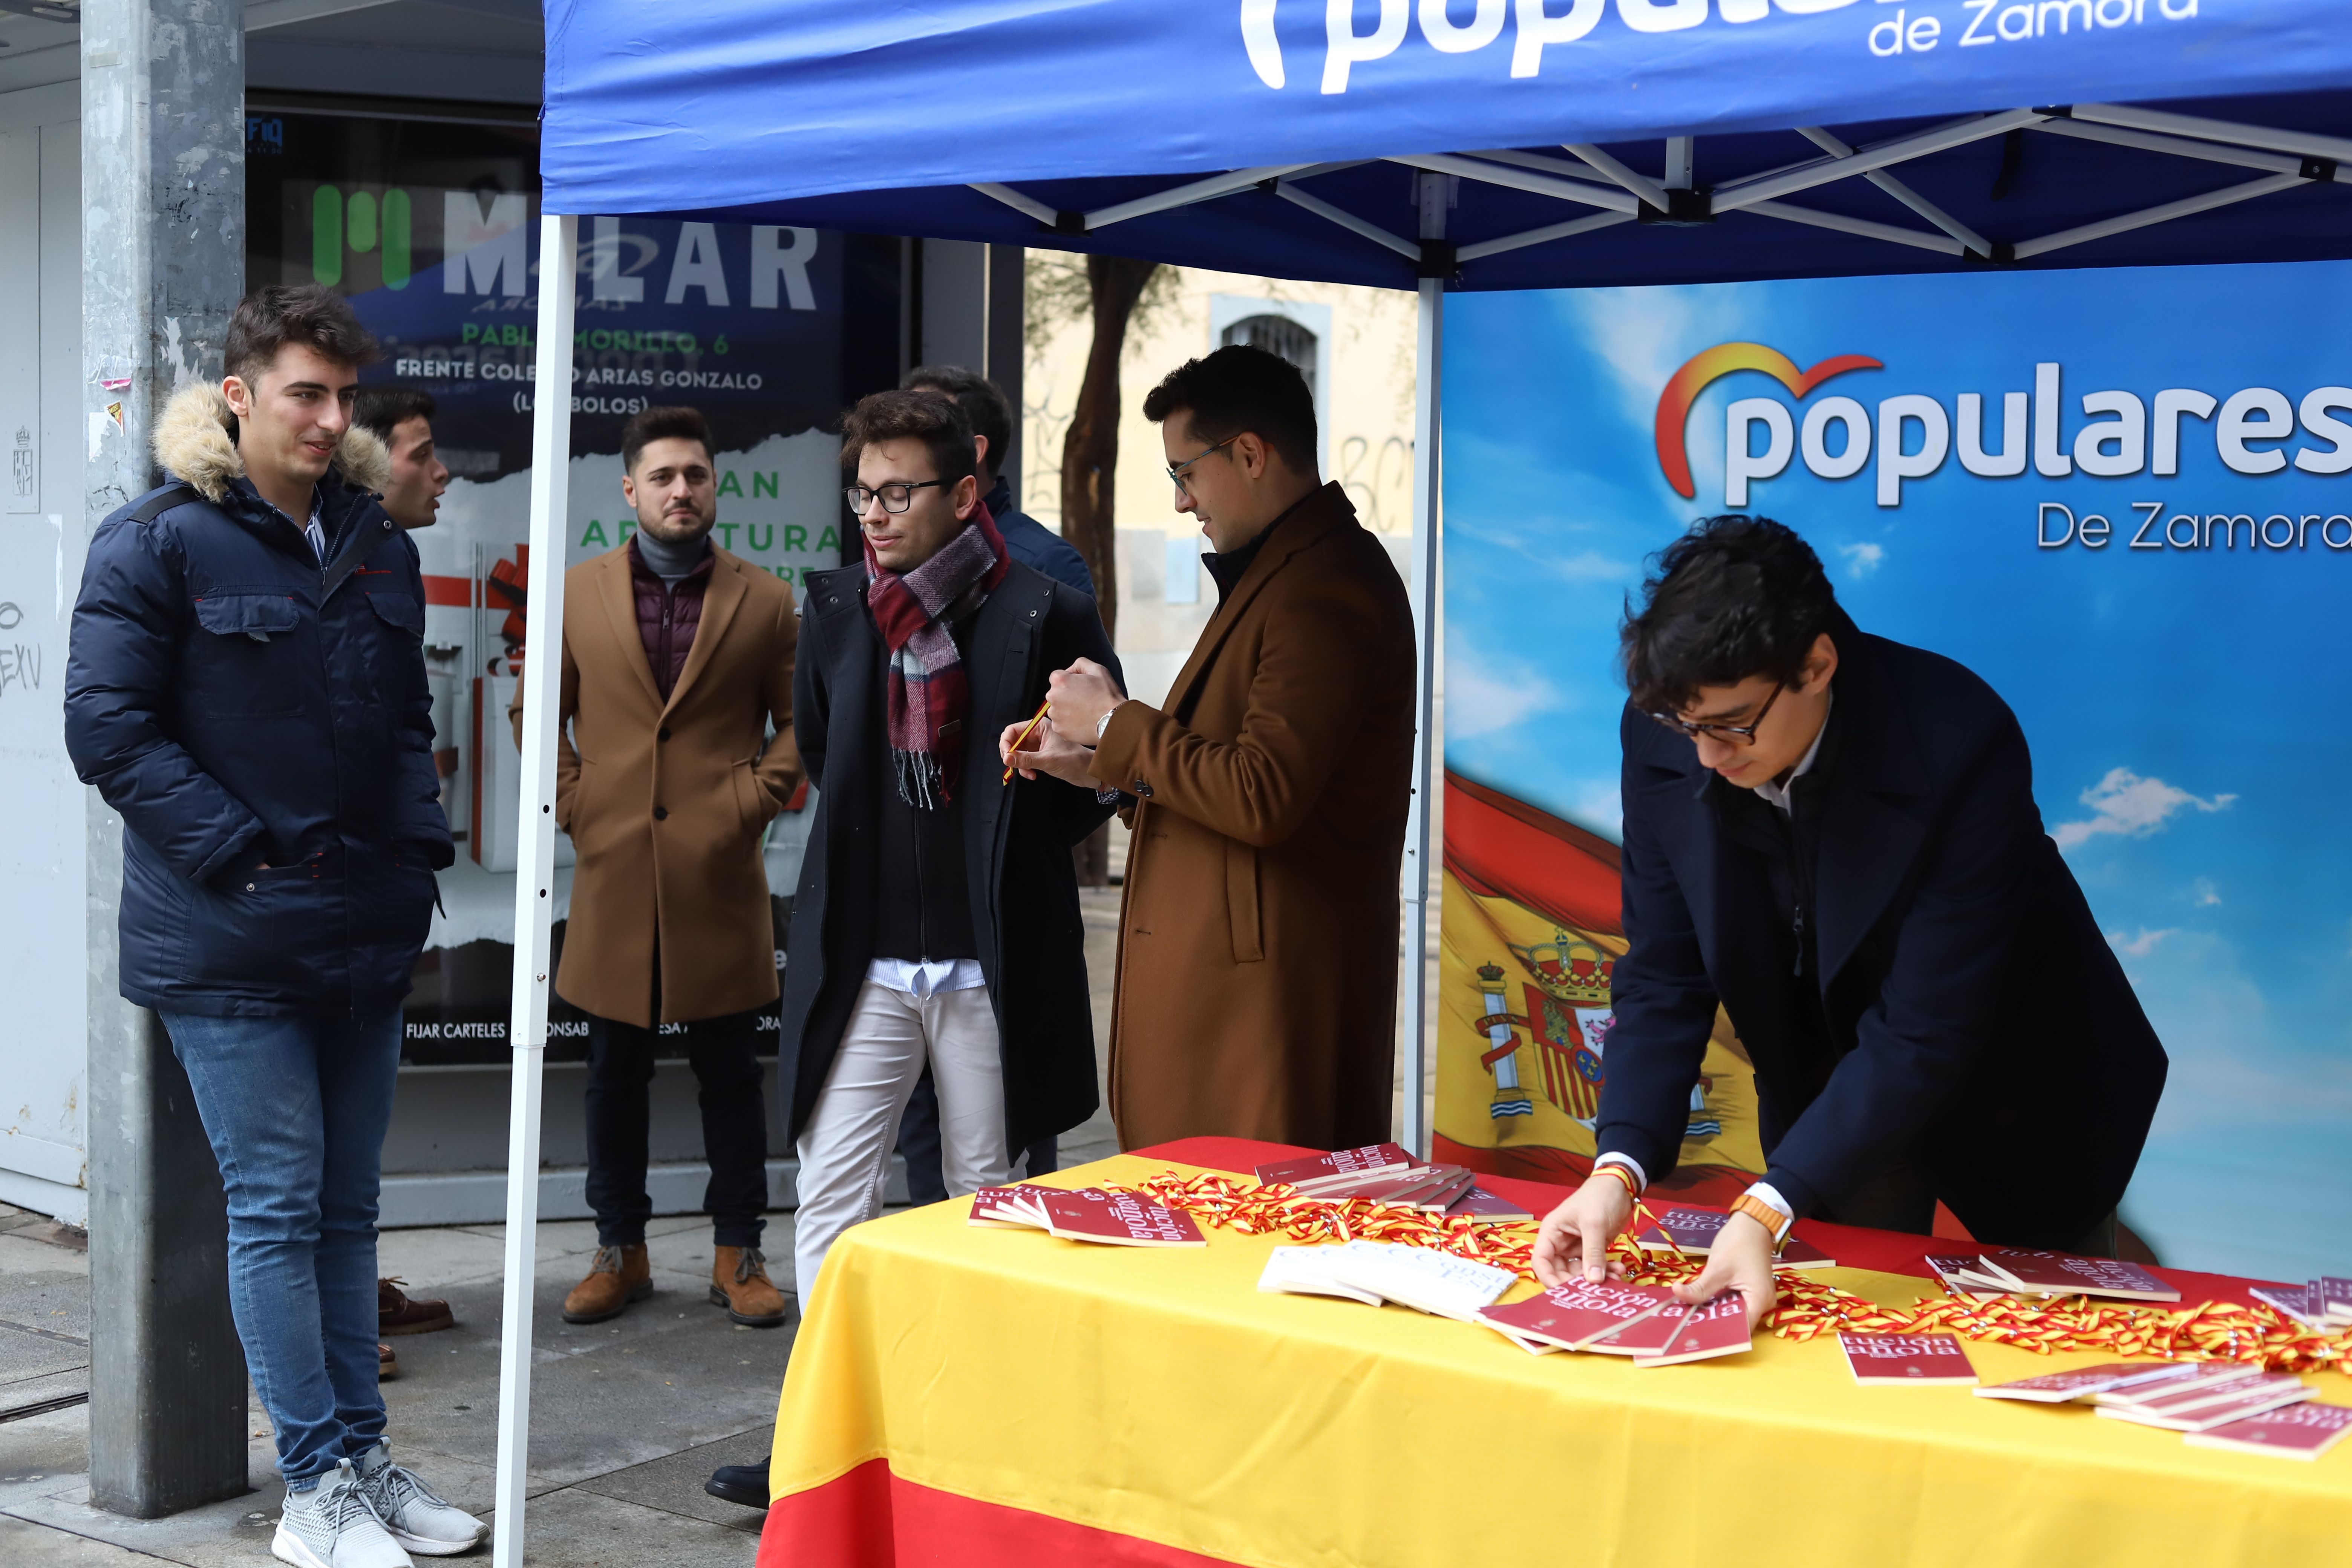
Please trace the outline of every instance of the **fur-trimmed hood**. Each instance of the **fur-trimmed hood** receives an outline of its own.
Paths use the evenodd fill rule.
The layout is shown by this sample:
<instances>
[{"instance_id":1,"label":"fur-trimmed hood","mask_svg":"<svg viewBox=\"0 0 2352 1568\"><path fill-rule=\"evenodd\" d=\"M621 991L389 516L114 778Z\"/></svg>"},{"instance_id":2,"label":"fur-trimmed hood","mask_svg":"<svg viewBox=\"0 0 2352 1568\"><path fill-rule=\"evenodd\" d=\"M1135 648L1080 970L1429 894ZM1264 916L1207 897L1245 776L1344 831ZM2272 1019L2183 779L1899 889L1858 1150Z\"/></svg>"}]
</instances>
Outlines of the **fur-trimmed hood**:
<instances>
[{"instance_id":1,"label":"fur-trimmed hood","mask_svg":"<svg viewBox=\"0 0 2352 1568\"><path fill-rule=\"evenodd\" d=\"M232 480L245 477L246 470L233 435L236 421L226 397L215 383L198 383L184 387L171 397L153 434L153 450L158 462L171 474L194 488L206 500L220 505ZM347 483L366 491L380 493L390 480L389 448L372 432L355 424L346 429L331 463Z\"/></svg>"}]
</instances>

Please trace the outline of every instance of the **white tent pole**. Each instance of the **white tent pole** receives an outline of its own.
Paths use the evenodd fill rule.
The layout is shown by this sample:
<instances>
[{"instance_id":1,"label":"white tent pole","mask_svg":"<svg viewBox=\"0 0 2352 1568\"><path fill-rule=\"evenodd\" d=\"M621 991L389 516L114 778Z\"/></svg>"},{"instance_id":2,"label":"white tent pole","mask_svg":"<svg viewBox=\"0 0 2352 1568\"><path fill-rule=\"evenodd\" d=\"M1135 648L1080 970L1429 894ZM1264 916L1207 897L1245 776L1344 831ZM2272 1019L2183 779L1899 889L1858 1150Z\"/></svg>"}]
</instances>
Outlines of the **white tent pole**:
<instances>
[{"instance_id":1,"label":"white tent pole","mask_svg":"<svg viewBox=\"0 0 2352 1568\"><path fill-rule=\"evenodd\" d=\"M2299 174L2278 174L2018 243L2012 254L2021 260L2066 247L2207 211L2220 206L2311 184Z\"/></svg>"},{"instance_id":2,"label":"white tent pole","mask_svg":"<svg viewBox=\"0 0 2352 1568\"><path fill-rule=\"evenodd\" d=\"M540 1161L541 1108L550 986L556 744L559 731L558 678L568 524L568 487L578 219L570 216L541 216L530 523L530 559L524 674L512 1003L509 1038L513 1050L495 1500L494 1568L520 1568L523 1556Z\"/></svg>"},{"instance_id":3,"label":"white tent pole","mask_svg":"<svg viewBox=\"0 0 2352 1568\"><path fill-rule=\"evenodd\" d=\"M1429 1106L1423 1092L1428 1066L1426 952L1428 939L1434 685L1439 582L1440 377L1442 363L1444 279L1424 277L1418 288L1411 599L1415 626L1415 706L1412 788L1402 868L1404 911L1402 1142L1413 1153L1426 1157L1430 1148ZM1421 231L1423 238L1442 239L1451 182L1438 174L1422 175Z\"/></svg>"}]
</instances>

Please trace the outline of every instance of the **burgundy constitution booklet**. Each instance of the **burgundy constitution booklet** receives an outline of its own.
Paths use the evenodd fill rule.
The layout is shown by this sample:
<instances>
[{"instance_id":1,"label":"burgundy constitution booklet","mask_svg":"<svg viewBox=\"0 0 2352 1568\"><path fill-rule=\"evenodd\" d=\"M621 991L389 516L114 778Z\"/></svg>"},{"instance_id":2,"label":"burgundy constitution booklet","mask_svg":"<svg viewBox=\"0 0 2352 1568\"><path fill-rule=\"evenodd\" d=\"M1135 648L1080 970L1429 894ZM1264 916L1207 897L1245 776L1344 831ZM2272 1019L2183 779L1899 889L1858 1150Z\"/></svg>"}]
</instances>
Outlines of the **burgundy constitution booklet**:
<instances>
[{"instance_id":1,"label":"burgundy constitution booklet","mask_svg":"<svg viewBox=\"0 0 2352 1568\"><path fill-rule=\"evenodd\" d=\"M2137 1264L2118 1259L2085 1258L2051 1251L1998 1247L1984 1250L1979 1258L1982 1271L2021 1293L2045 1295L2083 1294L2120 1300L2172 1302L2180 1300L2180 1292Z\"/></svg>"},{"instance_id":2,"label":"burgundy constitution booklet","mask_svg":"<svg viewBox=\"0 0 2352 1568\"><path fill-rule=\"evenodd\" d=\"M1729 1217L1727 1212L1677 1206L1667 1211L1655 1225L1645 1228L1635 1237L1636 1245L1651 1252L1679 1252L1691 1256L1707 1256L1720 1229ZM1774 1262L1780 1268L1808 1268L1835 1267L1833 1258L1792 1234Z\"/></svg>"},{"instance_id":3,"label":"burgundy constitution booklet","mask_svg":"<svg viewBox=\"0 0 2352 1568\"><path fill-rule=\"evenodd\" d=\"M1486 1306L1479 1312L1485 1321L1513 1338L1531 1339L1571 1351L1590 1350L1596 1342L1677 1304L1671 1289L1610 1282L1595 1285L1579 1279L1512 1304Z\"/></svg>"},{"instance_id":4,"label":"burgundy constitution booklet","mask_svg":"<svg viewBox=\"0 0 2352 1568\"><path fill-rule=\"evenodd\" d=\"M1075 1191L1045 1190L1041 1201L1052 1235L1069 1240L1142 1247L1202 1247L1206 1241L1191 1215L1157 1205L1133 1194L1107 1192L1092 1188Z\"/></svg>"},{"instance_id":5,"label":"burgundy constitution booklet","mask_svg":"<svg viewBox=\"0 0 2352 1568\"><path fill-rule=\"evenodd\" d=\"M1349 1189L1370 1185L1381 1180L1416 1169L1433 1175L1429 1164L1391 1142L1268 1163L1256 1168L1255 1175L1262 1185L1288 1184L1306 1194L1317 1196L1353 1195Z\"/></svg>"},{"instance_id":6,"label":"burgundy constitution booklet","mask_svg":"<svg viewBox=\"0 0 2352 1568\"><path fill-rule=\"evenodd\" d=\"M2160 1364L2113 1363L2037 1375L2000 1384L1976 1387L1974 1394L1980 1397L2053 1404L2082 1400L2108 1392L2140 1385L2174 1382L2195 1373L2197 1363L2168 1363Z\"/></svg>"},{"instance_id":7,"label":"burgundy constitution booklet","mask_svg":"<svg viewBox=\"0 0 2352 1568\"><path fill-rule=\"evenodd\" d=\"M1669 1310L1675 1320L1674 1331L1659 1352L1635 1356L1636 1367L1664 1366L1742 1352L1753 1348L1746 1302L1737 1291L1727 1291L1703 1305Z\"/></svg>"},{"instance_id":8,"label":"burgundy constitution booklet","mask_svg":"<svg viewBox=\"0 0 2352 1568\"><path fill-rule=\"evenodd\" d=\"M1050 1189L1022 1184L978 1188L972 1196L969 1223L976 1226L1023 1228L1051 1229L1038 1196Z\"/></svg>"},{"instance_id":9,"label":"burgundy constitution booklet","mask_svg":"<svg viewBox=\"0 0 2352 1568\"><path fill-rule=\"evenodd\" d=\"M1946 1333L1912 1334L1842 1331L1838 1338L1856 1383L1864 1384L1974 1384L1979 1381L1973 1366L1956 1335Z\"/></svg>"},{"instance_id":10,"label":"burgundy constitution booklet","mask_svg":"<svg viewBox=\"0 0 2352 1568\"><path fill-rule=\"evenodd\" d=\"M2352 1432L2352 1407L2312 1401L2295 1404L2188 1435L2184 1442L2192 1446L2243 1451L2305 1460L2315 1459Z\"/></svg>"}]
</instances>

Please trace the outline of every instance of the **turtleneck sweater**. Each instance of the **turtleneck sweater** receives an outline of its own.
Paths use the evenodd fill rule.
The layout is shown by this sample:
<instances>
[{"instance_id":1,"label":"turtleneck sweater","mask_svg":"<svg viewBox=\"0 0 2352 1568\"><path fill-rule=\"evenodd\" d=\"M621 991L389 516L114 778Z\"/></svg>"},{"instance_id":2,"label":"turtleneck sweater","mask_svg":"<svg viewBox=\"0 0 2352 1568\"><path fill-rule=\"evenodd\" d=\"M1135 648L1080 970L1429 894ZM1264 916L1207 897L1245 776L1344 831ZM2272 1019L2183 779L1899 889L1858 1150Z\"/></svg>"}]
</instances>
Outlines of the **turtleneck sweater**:
<instances>
[{"instance_id":1,"label":"turtleneck sweater","mask_svg":"<svg viewBox=\"0 0 2352 1568\"><path fill-rule=\"evenodd\" d=\"M701 563L711 548L708 531L687 542L673 543L660 540L641 527L633 536L641 558L649 571L672 590Z\"/></svg>"}]
</instances>

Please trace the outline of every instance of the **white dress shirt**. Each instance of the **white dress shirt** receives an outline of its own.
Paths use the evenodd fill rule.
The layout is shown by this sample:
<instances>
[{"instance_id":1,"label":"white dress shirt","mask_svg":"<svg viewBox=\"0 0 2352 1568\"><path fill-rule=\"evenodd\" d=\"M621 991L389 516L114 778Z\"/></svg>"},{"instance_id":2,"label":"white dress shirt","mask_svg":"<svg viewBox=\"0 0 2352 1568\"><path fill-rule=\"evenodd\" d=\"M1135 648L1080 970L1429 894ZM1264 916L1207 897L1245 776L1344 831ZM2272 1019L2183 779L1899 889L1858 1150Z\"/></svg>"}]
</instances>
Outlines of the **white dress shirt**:
<instances>
[{"instance_id":1,"label":"white dress shirt","mask_svg":"<svg viewBox=\"0 0 2352 1568\"><path fill-rule=\"evenodd\" d=\"M941 994L977 988L987 984L979 961L970 958L927 962L878 958L870 961L867 978L871 983L922 1000Z\"/></svg>"}]
</instances>

